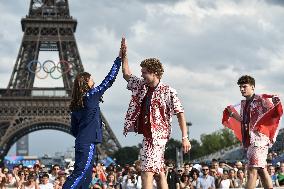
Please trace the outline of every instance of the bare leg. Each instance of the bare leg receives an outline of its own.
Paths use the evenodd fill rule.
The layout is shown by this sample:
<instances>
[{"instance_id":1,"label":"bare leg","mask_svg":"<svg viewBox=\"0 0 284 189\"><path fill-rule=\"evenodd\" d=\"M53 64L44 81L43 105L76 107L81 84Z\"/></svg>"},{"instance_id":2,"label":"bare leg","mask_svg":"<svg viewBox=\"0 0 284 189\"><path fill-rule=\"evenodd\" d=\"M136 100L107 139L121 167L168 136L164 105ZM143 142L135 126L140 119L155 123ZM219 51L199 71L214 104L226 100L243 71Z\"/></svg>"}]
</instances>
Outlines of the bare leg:
<instances>
[{"instance_id":1,"label":"bare leg","mask_svg":"<svg viewBox=\"0 0 284 189\"><path fill-rule=\"evenodd\" d=\"M258 171L260 177L263 185L264 189L268 189L273 188L273 186L272 182L271 177L268 172L266 168L262 169L264 168L260 168Z\"/></svg>"},{"instance_id":2,"label":"bare leg","mask_svg":"<svg viewBox=\"0 0 284 189\"><path fill-rule=\"evenodd\" d=\"M257 175L257 168L252 167L248 169L248 176L247 187L245 188L250 189L255 189L256 185Z\"/></svg>"},{"instance_id":3,"label":"bare leg","mask_svg":"<svg viewBox=\"0 0 284 189\"><path fill-rule=\"evenodd\" d=\"M168 186L166 177L164 172L160 172L162 173L159 173L159 184L161 189L168 189Z\"/></svg>"},{"instance_id":4,"label":"bare leg","mask_svg":"<svg viewBox=\"0 0 284 189\"><path fill-rule=\"evenodd\" d=\"M154 173L150 172L142 172L142 176L141 174L142 180L142 189L152 189L153 187L153 179Z\"/></svg>"},{"instance_id":5,"label":"bare leg","mask_svg":"<svg viewBox=\"0 0 284 189\"><path fill-rule=\"evenodd\" d=\"M156 183L156 187L157 189L161 189L160 182L160 175L156 173L155 172L153 179L154 177L154 179Z\"/></svg>"}]
</instances>

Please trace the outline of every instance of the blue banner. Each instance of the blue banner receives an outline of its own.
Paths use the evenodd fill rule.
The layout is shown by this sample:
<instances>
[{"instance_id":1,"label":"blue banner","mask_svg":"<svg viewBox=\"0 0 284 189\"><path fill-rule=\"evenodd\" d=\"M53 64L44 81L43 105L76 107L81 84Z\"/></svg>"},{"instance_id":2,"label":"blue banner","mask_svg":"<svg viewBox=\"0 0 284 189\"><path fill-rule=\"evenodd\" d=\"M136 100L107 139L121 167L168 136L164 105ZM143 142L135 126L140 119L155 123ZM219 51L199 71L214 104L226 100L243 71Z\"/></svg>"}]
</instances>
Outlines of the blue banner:
<instances>
[{"instance_id":1,"label":"blue banner","mask_svg":"<svg viewBox=\"0 0 284 189\"><path fill-rule=\"evenodd\" d=\"M35 158L30 158L23 156L5 156L4 161L4 165L10 169L11 169L16 165L22 164L24 166L31 167L39 160Z\"/></svg>"}]
</instances>

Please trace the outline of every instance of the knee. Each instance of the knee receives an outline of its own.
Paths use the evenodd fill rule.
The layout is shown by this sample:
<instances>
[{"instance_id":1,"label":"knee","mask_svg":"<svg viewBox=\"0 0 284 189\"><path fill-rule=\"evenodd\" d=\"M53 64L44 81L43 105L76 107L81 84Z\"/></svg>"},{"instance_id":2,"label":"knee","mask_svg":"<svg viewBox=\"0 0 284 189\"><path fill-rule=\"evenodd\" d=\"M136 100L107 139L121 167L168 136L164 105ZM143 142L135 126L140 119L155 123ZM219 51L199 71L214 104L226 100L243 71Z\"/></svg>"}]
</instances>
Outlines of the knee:
<instances>
[{"instance_id":1,"label":"knee","mask_svg":"<svg viewBox=\"0 0 284 189\"><path fill-rule=\"evenodd\" d=\"M153 173L151 172L143 172L141 176L142 176L142 180L143 178L146 179L153 178Z\"/></svg>"},{"instance_id":2,"label":"knee","mask_svg":"<svg viewBox=\"0 0 284 189\"><path fill-rule=\"evenodd\" d=\"M265 169L260 169L259 171L258 169L258 173L261 177L262 176L268 175L268 171Z\"/></svg>"},{"instance_id":3,"label":"knee","mask_svg":"<svg viewBox=\"0 0 284 189\"><path fill-rule=\"evenodd\" d=\"M257 177L258 171L255 169L250 169L248 172L248 176L251 177Z\"/></svg>"},{"instance_id":4,"label":"knee","mask_svg":"<svg viewBox=\"0 0 284 189\"><path fill-rule=\"evenodd\" d=\"M165 174L166 173L163 172L159 173L159 177L161 180L165 180L166 178Z\"/></svg>"}]
</instances>

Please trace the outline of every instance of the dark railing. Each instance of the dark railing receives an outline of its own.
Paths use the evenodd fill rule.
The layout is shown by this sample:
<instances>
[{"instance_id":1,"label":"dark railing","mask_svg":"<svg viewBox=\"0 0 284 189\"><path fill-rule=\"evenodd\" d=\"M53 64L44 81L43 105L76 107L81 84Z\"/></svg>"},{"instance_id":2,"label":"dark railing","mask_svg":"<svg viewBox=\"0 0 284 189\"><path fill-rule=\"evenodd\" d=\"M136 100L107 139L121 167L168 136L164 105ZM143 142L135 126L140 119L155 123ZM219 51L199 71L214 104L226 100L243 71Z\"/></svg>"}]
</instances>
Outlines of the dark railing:
<instances>
[{"instance_id":1,"label":"dark railing","mask_svg":"<svg viewBox=\"0 0 284 189\"><path fill-rule=\"evenodd\" d=\"M71 95L71 90L70 90L63 88L40 88L22 89L6 89L0 88L0 97L70 97Z\"/></svg>"}]
</instances>

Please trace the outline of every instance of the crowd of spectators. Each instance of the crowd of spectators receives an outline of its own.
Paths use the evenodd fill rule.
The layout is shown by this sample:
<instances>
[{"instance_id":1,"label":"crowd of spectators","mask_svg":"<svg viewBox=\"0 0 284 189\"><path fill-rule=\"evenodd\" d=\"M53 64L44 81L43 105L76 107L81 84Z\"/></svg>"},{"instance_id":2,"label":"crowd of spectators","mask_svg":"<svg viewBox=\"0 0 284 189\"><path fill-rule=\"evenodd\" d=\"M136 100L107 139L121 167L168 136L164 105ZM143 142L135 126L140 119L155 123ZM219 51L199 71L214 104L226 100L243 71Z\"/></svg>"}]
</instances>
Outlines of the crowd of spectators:
<instances>
[{"instance_id":1,"label":"crowd of spectators","mask_svg":"<svg viewBox=\"0 0 284 189\"><path fill-rule=\"evenodd\" d=\"M165 166L165 172L169 188L170 189L182 189L233 188L245 188L247 180L247 170L246 163L241 161L230 162L230 163L220 160L213 159L209 162L189 163L184 163L181 167L177 167L174 161L168 160ZM74 169L71 165L65 167L61 167L58 165L54 165L49 169L39 162L37 162L32 166L15 165L11 170L6 167L0 167L0 189L6 189L10 188L19 189L61 189L67 177L71 174ZM121 166L112 164L107 167L100 163L93 165L92 174L92 181L89 186L90 189L142 189L141 168L141 161L137 160L132 164L128 164ZM284 162L279 162L274 165L270 162L274 157L274 153L268 153L268 164L267 168L273 182L273 187L284 187ZM153 182L153 188L159 188L159 177L157 174ZM260 179L257 179L257 187L262 187L262 183Z\"/></svg>"}]
</instances>

